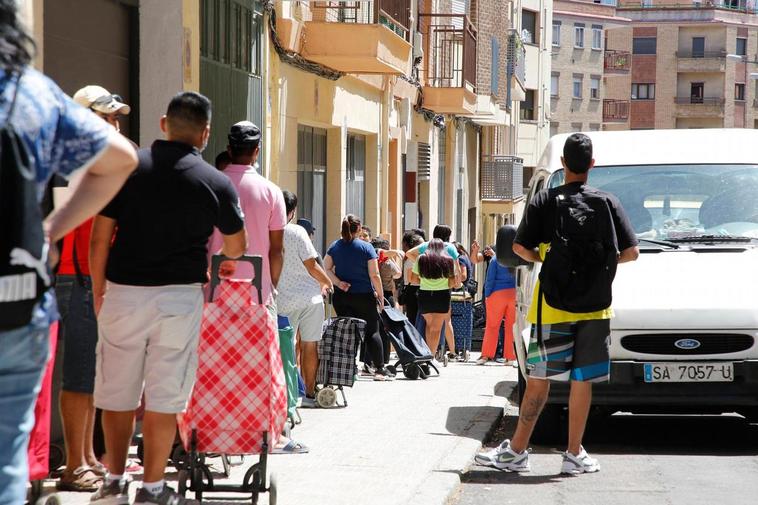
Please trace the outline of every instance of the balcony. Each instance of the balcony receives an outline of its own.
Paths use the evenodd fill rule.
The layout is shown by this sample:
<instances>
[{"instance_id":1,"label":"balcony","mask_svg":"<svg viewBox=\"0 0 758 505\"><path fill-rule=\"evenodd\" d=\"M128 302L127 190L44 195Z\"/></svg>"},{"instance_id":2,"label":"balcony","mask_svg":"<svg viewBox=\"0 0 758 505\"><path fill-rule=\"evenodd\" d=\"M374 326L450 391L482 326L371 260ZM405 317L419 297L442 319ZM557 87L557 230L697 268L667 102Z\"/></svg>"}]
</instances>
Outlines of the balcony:
<instances>
[{"instance_id":1,"label":"balcony","mask_svg":"<svg viewBox=\"0 0 758 505\"><path fill-rule=\"evenodd\" d=\"M725 71L726 66L726 51L712 51L708 52L704 51L695 52L691 51L676 51L677 63L677 68L678 72L698 73L720 73Z\"/></svg>"},{"instance_id":2,"label":"balcony","mask_svg":"<svg viewBox=\"0 0 758 505\"><path fill-rule=\"evenodd\" d=\"M480 179L480 191L482 200L513 200L523 196L523 159L513 156L485 156L482 161Z\"/></svg>"},{"instance_id":3,"label":"balcony","mask_svg":"<svg viewBox=\"0 0 758 505\"><path fill-rule=\"evenodd\" d=\"M604 74L628 74L631 68L631 53L628 51L606 50L604 56Z\"/></svg>"},{"instance_id":4,"label":"balcony","mask_svg":"<svg viewBox=\"0 0 758 505\"><path fill-rule=\"evenodd\" d=\"M312 20L306 21L304 43L302 54L310 60L342 72L358 74L407 74L410 68L412 52L412 46L410 42L410 0L356 0L352 1L319 1L311 3Z\"/></svg>"},{"instance_id":5,"label":"balcony","mask_svg":"<svg viewBox=\"0 0 758 505\"><path fill-rule=\"evenodd\" d=\"M625 122L629 119L630 101L628 100L621 100L603 99L603 123L620 122Z\"/></svg>"},{"instance_id":6,"label":"balcony","mask_svg":"<svg viewBox=\"0 0 758 505\"><path fill-rule=\"evenodd\" d=\"M507 62L508 92L509 101L523 101L526 97L526 68L525 64L526 60L526 50L520 35L517 30L511 30L508 39Z\"/></svg>"},{"instance_id":7,"label":"balcony","mask_svg":"<svg viewBox=\"0 0 758 505\"><path fill-rule=\"evenodd\" d=\"M695 96L675 97L675 116L679 118L719 118L724 117L724 107L725 99L722 97L693 97Z\"/></svg>"},{"instance_id":8,"label":"balcony","mask_svg":"<svg viewBox=\"0 0 758 505\"><path fill-rule=\"evenodd\" d=\"M424 66L425 84L423 88L424 107L440 114L459 114L470 115L475 113L477 106L476 86L477 68L477 31L466 15L448 14L423 14L419 14L419 29L424 39Z\"/></svg>"}]
</instances>

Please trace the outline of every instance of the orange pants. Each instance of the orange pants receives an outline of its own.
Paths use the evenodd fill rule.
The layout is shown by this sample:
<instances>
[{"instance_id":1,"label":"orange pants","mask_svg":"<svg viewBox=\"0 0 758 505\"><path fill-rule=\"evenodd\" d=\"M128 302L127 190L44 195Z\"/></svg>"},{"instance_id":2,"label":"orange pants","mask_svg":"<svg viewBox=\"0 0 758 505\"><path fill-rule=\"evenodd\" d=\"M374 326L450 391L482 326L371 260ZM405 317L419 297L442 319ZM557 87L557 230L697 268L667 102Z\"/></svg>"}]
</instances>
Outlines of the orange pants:
<instances>
[{"instance_id":1,"label":"orange pants","mask_svg":"<svg viewBox=\"0 0 758 505\"><path fill-rule=\"evenodd\" d=\"M486 324L481 356L494 359L496 352L501 322L505 319L505 324L504 357L508 360L515 360L513 328L515 321L516 299L516 292L515 288L494 291L485 301L486 307Z\"/></svg>"}]
</instances>

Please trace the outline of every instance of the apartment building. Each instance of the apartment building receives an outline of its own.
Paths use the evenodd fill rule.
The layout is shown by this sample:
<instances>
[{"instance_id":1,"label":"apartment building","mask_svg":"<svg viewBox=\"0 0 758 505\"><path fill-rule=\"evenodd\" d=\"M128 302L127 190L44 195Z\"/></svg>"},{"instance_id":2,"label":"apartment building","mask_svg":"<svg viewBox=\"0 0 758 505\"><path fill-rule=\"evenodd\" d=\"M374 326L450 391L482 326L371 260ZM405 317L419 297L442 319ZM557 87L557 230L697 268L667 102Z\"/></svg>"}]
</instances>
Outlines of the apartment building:
<instances>
[{"instance_id":1,"label":"apartment building","mask_svg":"<svg viewBox=\"0 0 758 505\"><path fill-rule=\"evenodd\" d=\"M654 2L632 3L621 2L618 7L619 14L632 20L632 26L612 31L609 40L630 48L632 53L632 63L629 81L613 91L616 96L627 96L630 100L630 112L627 126L632 129L693 128L723 127L752 128L758 126L756 108L756 81L750 78L758 69L758 16L754 7L741 0L723 1L698 1L683 5L675 0L659 0Z\"/></svg>"},{"instance_id":2,"label":"apartment building","mask_svg":"<svg viewBox=\"0 0 758 505\"><path fill-rule=\"evenodd\" d=\"M615 5L595 3L591 0L555 0L551 34L552 64L550 78L550 136L560 133L583 131L597 131L617 127L628 119L629 111L628 92L619 97L607 92L608 88L624 88L620 83L628 76L631 65L630 53L609 36L610 30L630 26L630 21L617 15Z\"/></svg>"}]
</instances>

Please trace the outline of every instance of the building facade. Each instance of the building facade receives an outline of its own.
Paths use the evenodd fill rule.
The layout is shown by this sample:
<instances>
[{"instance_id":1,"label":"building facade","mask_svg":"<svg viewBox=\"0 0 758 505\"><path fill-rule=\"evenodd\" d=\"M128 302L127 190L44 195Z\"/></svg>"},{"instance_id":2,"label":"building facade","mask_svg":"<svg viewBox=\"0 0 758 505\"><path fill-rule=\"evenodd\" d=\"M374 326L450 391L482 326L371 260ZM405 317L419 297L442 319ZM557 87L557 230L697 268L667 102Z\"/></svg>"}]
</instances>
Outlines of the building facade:
<instances>
[{"instance_id":1,"label":"building facade","mask_svg":"<svg viewBox=\"0 0 758 505\"><path fill-rule=\"evenodd\" d=\"M629 52L616 45L609 35L614 29L628 25L630 20L617 16L615 5L595 3L591 1L573 0L555 0L551 32L552 63L550 82L550 135L578 131L597 131L609 129L625 121L628 117L629 99L613 96L607 89L624 88L617 81L622 81L629 72L631 62Z\"/></svg>"}]
</instances>

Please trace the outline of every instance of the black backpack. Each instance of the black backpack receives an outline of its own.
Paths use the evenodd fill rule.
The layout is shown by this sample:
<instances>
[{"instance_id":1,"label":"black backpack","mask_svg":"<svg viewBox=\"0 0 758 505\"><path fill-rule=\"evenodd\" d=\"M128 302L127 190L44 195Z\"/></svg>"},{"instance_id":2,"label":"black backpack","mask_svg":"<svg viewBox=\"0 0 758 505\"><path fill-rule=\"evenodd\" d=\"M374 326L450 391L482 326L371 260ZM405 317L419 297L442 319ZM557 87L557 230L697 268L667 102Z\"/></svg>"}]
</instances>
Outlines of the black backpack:
<instances>
[{"instance_id":1,"label":"black backpack","mask_svg":"<svg viewBox=\"0 0 758 505\"><path fill-rule=\"evenodd\" d=\"M554 199L555 229L548 254L545 259L539 276L541 293L550 306L557 309L575 313L592 312L609 308L612 300L612 283L616 274L618 250L615 228L606 194L587 186L559 187Z\"/></svg>"},{"instance_id":2,"label":"black backpack","mask_svg":"<svg viewBox=\"0 0 758 505\"><path fill-rule=\"evenodd\" d=\"M42 212L39 204L35 169L26 146L10 121L13 114L21 80L19 75L9 109L7 123L0 128L0 331L11 330L30 323L33 310L51 284L51 276L47 261L47 247L42 227Z\"/></svg>"}]
</instances>

